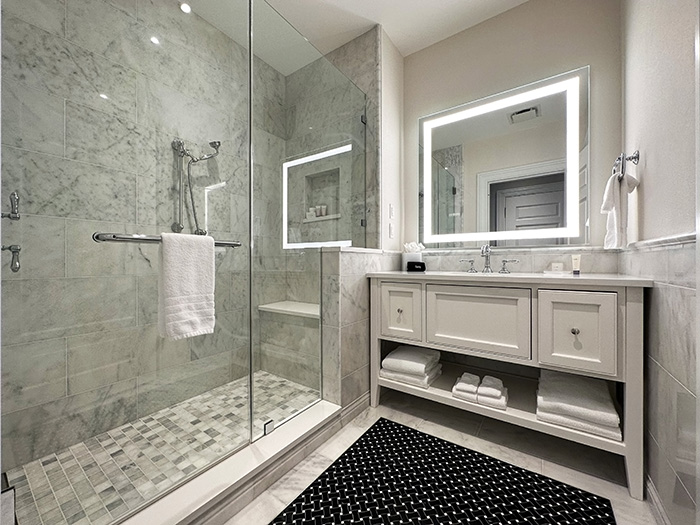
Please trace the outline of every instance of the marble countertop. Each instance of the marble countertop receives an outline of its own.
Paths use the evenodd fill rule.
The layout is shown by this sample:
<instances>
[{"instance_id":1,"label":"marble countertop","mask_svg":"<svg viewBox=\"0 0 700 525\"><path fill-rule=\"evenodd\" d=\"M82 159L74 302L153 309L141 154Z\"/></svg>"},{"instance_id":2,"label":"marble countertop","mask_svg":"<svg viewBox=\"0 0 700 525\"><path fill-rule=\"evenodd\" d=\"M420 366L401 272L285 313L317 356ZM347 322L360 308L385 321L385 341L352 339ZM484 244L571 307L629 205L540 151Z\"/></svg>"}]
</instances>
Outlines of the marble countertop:
<instances>
[{"instance_id":1,"label":"marble countertop","mask_svg":"<svg viewBox=\"0 0 700 525\"><path fill-rule=\"evenodd\" d=\"M610 286L653 287L653 279L617 274L592 273L575 276L570 273L511 273L507 274L493 273L489 274L479 273L468 273L464 271L430 271L422 272L387 271L367 273L367 277L381 279L429 281L444 281L466 283L477 283L529 284L574 285L574 284L590 286Z\"/></svg>"}]
</instances>

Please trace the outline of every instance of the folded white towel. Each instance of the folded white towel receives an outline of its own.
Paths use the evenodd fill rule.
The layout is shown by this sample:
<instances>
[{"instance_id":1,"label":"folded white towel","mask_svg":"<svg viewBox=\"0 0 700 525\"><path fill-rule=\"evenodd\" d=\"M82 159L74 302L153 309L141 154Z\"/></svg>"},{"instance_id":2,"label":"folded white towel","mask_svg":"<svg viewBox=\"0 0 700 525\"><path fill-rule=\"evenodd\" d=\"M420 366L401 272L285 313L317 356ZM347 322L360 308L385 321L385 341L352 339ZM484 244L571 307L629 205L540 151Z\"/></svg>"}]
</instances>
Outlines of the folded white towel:
<instances>
[{"instance_id":1,"label":"folded white towel","mask_svg":"<svg viewBox=\"0 0 700 525\"><path fill-rule=\"evenodd\" d=\"M537 407L549 413L573 417L594 424L615 428L619 427L620 419L613 404L606 382L601 380L546 370L541 370L537 400Z\"/></svg>"},{"instance_id":2,"label":"folded white towel","mask_svg":"<svg viewBox=\"0 0 700 525\"><path fill-rule=\"evenodd\" d=\"M538 408L536 412L537 419L546 422L559 425L604 437L618 441L622 441L622 435L619 427L615 428L607 426L598 425L570 416L565 416L558 414L554 414Z\"/></svg>"},{"instance_id":3,"label":"folded white towel","mask_svg":"<svg viewBox=\"0 0 700 525\"><path fill-rule=\"evenodd\" d=\"M207 236L163 233L160 252L159 293L158 326L160 335L172 339L178 339L212 333L215 325L214 289L215 279L214 238Z\"/></svg>"},{"instance_id":4,"label":"folded white towel","mask_svg":"<svg viewBox=\"0 0 700 525\"><path fill-rule=\"evenodd\" d=\"M417 347L404 346L400 346L388 354L382 362L382 368L398 372L417 375L424 374L440 360L440 352L435 350Z\"/></svg>"},{"instance_id":5,"label":"folded white towel","mask_svg":"<svg viewBox=\"0 0 700 525\"><path fill-rule=\"evenodd\" d=\"M477 402L482 405L503 410L507 409L508 395L508 390L504 386L503 393L500 397L496 398L489 396L482 396L481 394L477 394Z\"/></svg>"},{"instance_id":6,"label":"folded white towel","mask_svg":"<svg viewBox=\"0 0 700 525\"><path fill-rule=\"evenodd\" d=\"M455 385L452 390L453 397L457 398L474 403L477 403L477 397L476 393L457 390Z\"/></svg>"},{"instance_id":7,"label":"folded white towel","mask_svg":"<svg viewBox=\"0 0 700 525\"><path fill-rule=\"evenodd\" d=\"M478 375L473 374L465 372L460 378L458 378L453 388L453 392L455 390L460 392L467 393L476 394L479 385L480 379Z\"/></svg>"},{"instance_id":8,"label":"folded white towel","mask_svg":"<svg viewBox=\"0 0 700 525\"><path fill-rule=\"evenodd\" d=\"M429 373L424 375L417 375L402 373L384 369L380 369L379 373L380 377L405 383L427 389L434 380L441 375L442 364L438 364L431 369L430 369Z\"/></svg>"},{"instance_id":9,"label":"folded white towel","mask_svg":"<svg viewBox=\"0 0 700 525\"><path fill-rule=\"evenodd\" d=\"M504 389L503 382L499 379L491 376L485 375L478 388L478 395L481 397L486 397L499 398L503 395Z\"/></svg>"},{"instance_id":10,"label":"folded white towel","mask_svg":"<svg viewBox=\"0 0 700 525\"><path fill-rule=\"evenodd\" d=\"M632 192L639 184L638 180L629 174L625 174L621 181L618 178L618 173L613 173L607 183L604 191L603 202L601 208L601 213L607 213L606 233L604 241L604 249L623 248L627 246L627 228L628 220L627 199L627 194Z\"/></svg>"}]
</instances>

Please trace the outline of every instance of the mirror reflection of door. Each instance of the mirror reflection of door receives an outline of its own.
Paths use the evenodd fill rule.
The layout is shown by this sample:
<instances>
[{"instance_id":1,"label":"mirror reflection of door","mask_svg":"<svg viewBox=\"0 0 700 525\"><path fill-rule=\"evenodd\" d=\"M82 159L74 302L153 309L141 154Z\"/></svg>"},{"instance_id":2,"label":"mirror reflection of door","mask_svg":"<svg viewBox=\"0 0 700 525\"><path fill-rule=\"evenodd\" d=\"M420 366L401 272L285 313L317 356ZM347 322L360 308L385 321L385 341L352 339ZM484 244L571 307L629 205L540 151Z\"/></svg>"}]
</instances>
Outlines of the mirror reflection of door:
<instances>
[{"instance_id":1,"label":"mirror reflection of door","mask_svg":"<svg viewBox=\"0 0 700 525\"><path fill-rule=\"evenodd\" d=\"M564 227L566 214L565 203L565 181L563 172L555 174L505 182L489 184L490 214L490 231L513 231L529 229L552 228ZM517 246L523 244L533 245L540 244L562 244L564 239L540 239L542 240L515 241L500 241L495 244L501 246Z\"/></svg>"}]
</instances>

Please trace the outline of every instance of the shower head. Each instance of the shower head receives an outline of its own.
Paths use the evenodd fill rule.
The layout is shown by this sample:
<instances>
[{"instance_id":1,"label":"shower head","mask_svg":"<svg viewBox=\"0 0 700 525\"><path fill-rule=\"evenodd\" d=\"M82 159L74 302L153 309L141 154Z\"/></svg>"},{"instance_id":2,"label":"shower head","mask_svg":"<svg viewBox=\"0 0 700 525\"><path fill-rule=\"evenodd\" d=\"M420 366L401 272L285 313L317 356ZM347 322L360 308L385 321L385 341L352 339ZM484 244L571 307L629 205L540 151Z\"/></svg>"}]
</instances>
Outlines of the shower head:
<instances>
[{"instance_id":1,"label":"shower head","mask_svg":"<svg viewBox=\"0 0 700 525\"><path fill-rule=\"evenodd\" d=\"M218 141L212 141L208 144L216 151L213 153L204 155L200 158L197 160L208 160L217 156L219 152L219 148L222 142Z\"/></svg>"}]
</instances>

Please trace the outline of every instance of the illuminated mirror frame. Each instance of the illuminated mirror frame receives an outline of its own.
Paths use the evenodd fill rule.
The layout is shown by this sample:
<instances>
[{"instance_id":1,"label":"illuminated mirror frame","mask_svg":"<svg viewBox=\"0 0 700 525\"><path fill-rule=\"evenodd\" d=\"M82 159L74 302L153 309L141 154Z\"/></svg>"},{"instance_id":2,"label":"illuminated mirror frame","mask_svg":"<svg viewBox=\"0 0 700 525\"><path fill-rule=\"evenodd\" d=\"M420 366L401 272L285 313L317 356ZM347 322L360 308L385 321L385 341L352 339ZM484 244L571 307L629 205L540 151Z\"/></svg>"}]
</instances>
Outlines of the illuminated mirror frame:
<instances>
[{"instance_id":1,"label":"illuminated mirror frame","mask_svg":"<svg viewBox=\"0 0 700 525\"><path fill-rule=\"evenodd\" d=\"M324 241L289 243L288 239L288 173L290 168L352 151L352 144L348 144L343 146L331 149L283 163L282 168L283 189L282 194L282 239L283 249L319 248L320 247L348 247L353 245L351 240Z\"/></svg>"},{"instance_id":2,"label":"illuminated mirror frame","mask_svg":"<svg viewBox=\"0 0 700 525\"><path fill-rule=\"evenodd\" d=\"M422 129L423 146L425 154L423 155L424 205L423 222L424 226L423 243L511 240L579 237L579 109L580 75L570 78L472 107L443 116L423 120ZM566 94L566 226L559 228L546 228L534 230L517 230L438 234L433 234L432 211L432 137L431 132L435 128L502 109L518 105L562 92Z\"/></svg>"}]
</instances>

